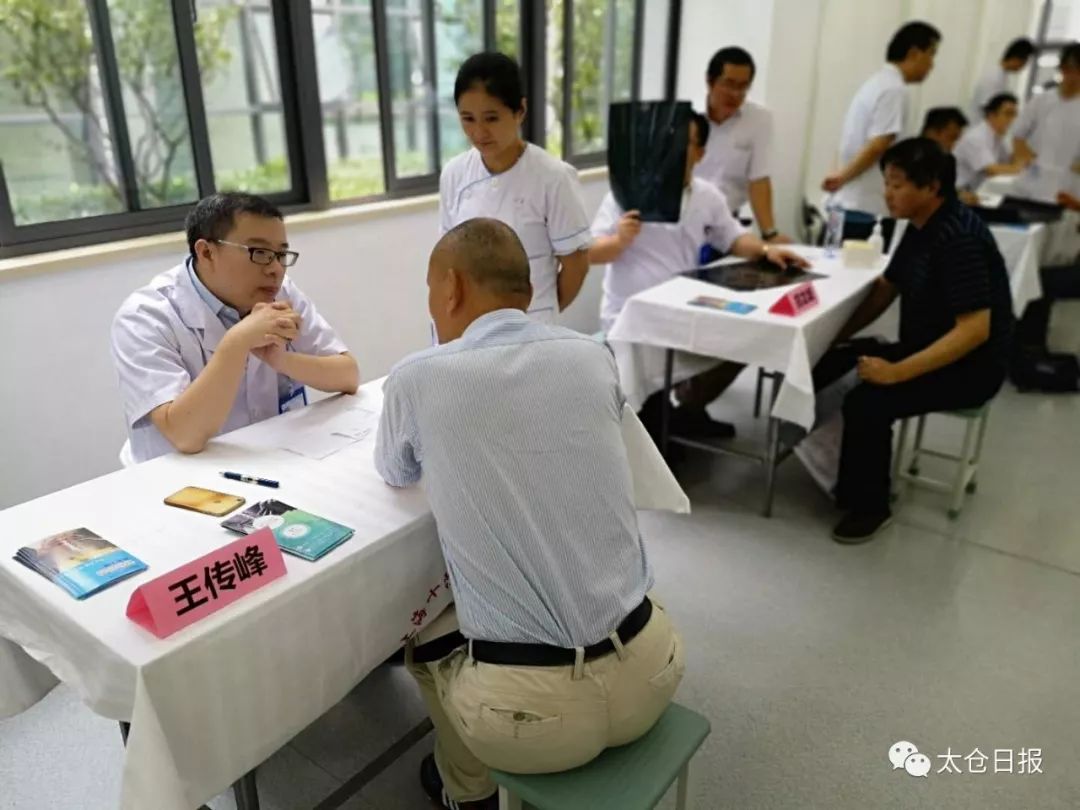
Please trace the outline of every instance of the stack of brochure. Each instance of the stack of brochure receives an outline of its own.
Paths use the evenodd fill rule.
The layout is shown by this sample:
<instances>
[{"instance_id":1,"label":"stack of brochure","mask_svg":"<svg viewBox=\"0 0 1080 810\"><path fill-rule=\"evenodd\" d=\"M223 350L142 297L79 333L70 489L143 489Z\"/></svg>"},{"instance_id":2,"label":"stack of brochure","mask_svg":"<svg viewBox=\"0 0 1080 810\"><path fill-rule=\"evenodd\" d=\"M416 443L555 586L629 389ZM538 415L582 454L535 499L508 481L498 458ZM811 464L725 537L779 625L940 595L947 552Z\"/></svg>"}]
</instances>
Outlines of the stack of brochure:
<instances>
[{"instance_id":1,"label":"stack of brochure","mask_svg":"<svg viewBox=\"0 0 1080 810\"><path fill-rule=\"evenodd\" d=\"M146 570L147 566L138 559L86 528L78 528L53 535L32 546L20 548L13 558L57 584L77 599L82 599L104 589L121 580Z\"/></svg>"}]
</instances>

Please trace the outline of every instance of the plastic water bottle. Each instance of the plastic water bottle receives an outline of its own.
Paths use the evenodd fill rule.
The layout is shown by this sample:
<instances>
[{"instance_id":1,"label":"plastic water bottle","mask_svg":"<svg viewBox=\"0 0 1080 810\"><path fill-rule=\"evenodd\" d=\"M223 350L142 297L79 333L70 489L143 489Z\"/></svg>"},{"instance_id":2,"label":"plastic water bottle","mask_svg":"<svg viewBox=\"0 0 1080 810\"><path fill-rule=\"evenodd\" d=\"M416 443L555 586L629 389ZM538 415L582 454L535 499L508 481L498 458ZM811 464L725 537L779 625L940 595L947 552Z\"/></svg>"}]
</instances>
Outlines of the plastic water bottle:
<instances>
[{"instance_id":1,"label":"plastic water bottle","mask_svg":"<svg viewBox=\"0 0 1080 810\"><path fill-rule=\"evenodd\" d=\"M835 257L838 253L842 246L845 212L843 207L835 194L828 196L825 209L826 219L826 225L824 244L826 257Z\"/></svg>"}]
</instances>

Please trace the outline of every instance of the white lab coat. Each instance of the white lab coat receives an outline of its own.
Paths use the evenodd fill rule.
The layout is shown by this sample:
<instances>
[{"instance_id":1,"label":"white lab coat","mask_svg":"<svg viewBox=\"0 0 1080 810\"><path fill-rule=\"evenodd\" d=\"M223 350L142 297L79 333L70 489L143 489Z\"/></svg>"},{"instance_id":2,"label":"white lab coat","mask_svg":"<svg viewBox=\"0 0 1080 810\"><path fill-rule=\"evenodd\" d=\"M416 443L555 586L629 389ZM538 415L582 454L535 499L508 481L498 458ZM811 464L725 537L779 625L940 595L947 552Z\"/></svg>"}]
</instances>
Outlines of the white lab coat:
<instances>
[{"instance_id":1,"label":"white lab coat","mask_svg":"<svg viewBox=\"0 0 1080 810\"><path fill-rule=\"evenodd\" d=\"M870 140L883 135L894 135L899 140L903 131L908 100L906 85L902 74L895 64L887 63L862 84L849 105L843 125L839 157L841 165L848 165ZM840 203L847 211L859 211L879 216L888 215L884 200L884 183L881 171L876 164L842 187L836 195Z\"/></svg>"},{"instance_id":2,"label":"white lab coat","mask_svg":"<svg viewBox=\"0 0 1080 810\"><path fill-rule=\"evenodd\" d=\"M453 227L471 218L486 217L497 219L513 229L521 241L529 260L533 297L527 314L535 320L551 323L558 313L557 280L560 266L558 258L587 248L591 244L590 223L585 210L576 170L533 144L529 144L519 160L507 171L494 175L487 170L478 151L473 149L455 157L444 166L440 178L440 232L444 234Z\"/></svg>"},{"instance_id":3,"label":"white lab coat","mask_svg":"<svg viewBox=\"0 0 1080 810\"><path fill-rule=\"evenodd\" d=\"M710 130L703 157L694 170L694 175L710 182L722 192L732 213L737 216L748 199L748 189L750 182L771 177L772 129L772 113L764 107L748 101L721 125L709 119Z\"/></svg>"},{"instance_id":4,"label":"white lab coat","mask_svg":"<svg viewBox=\"0 0 1080 810\"><path fill-rule=\"evenodd\" d=\"M166 271L127 298L115 316L111 332L111 348L118 375L132 457L138 463L175 450L148 417L154 409L177 398L202 371L225 335L226 328L194 287L185 262ZM249 355L242 385L221 433L226 433L278 414L282 402L281 391L297 394L300 387L253 356ZM288 302L301 317L300 334L290 347L297 352L320 356L336 355L348 350L300 290L286 277L276 299Z\"/></svg>"}]
</instances>

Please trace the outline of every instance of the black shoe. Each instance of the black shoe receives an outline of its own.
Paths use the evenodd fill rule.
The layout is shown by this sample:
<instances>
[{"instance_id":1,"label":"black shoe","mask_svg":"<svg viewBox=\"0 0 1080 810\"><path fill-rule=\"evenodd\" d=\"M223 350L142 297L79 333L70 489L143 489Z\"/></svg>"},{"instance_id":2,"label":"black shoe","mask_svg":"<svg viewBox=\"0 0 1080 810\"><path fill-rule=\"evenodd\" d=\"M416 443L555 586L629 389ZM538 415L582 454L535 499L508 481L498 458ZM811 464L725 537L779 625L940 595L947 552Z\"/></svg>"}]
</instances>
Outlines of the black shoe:
<instances>
[{"instance_id":1,"label":"black shoe","mask_svg":"<svg viewBox=\"0 0 1080 810\"><path fill-rule=\"evenodd\" d=\"M431 801L437 806L449 810L498 810L498 796L497 792L488 798L474 801L458 802L449 797L446 791L433 754L429 754L423 759L420 769L420 780L423 789Z\"/></svg>"},{"instance_id":2,"label":"black shoe","mask_svg":"<svg viewBox=\"0 0 1080 810\"><path fill-rule=\"evenodd\" d=\"M832 534L833 539L839 543L853 545L867 542L872 539L880 532L892 523L892 514L887 510L883 512L868 513L853 511L848 513L835 527Z\"/></svg>"},{"instance_id":3,"label":"black shoe","mask_svg":"<svg viewBox=\"0 0 1080 810\"><path fill-rule=\"evenodd\" d=\"M704 409L681 406L670 411L670 428L673 433L690 438L725 439L733 438L736 434L735 427L729 423L711 419Z\"/></svg>"}]
</instances>

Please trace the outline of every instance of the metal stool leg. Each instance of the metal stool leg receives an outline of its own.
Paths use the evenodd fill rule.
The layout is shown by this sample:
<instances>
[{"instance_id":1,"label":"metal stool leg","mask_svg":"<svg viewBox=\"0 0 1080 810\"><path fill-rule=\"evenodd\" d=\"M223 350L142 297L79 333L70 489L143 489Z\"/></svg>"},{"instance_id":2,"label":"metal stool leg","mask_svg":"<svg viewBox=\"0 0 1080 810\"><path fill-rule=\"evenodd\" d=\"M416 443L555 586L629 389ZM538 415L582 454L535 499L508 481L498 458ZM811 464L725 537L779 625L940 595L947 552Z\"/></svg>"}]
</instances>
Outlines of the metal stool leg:
<instances>
[{"instance_id":1,"label":"metal stool leg","mask_svg":"<svg viewBox=\"0 0 1080 810\"><path fill-rule=\"evenodd\" d=\"M687 807L689 787L689 762L686 762L680 772L677 784L676 810L686 810Z\"/></svg>"},{"instance_id":2,"label":"metal stool leg","mask_svg":"<svg viewBox=\"0 0 1080 810\"><path fill-rule=\"evenodd\" d=\"M779 462L779 448L780 420L771 415L773 407L778 396L781 380L780 374L771 375L772 383L772 390L769 405L770 412L766 440L766 490L762 514L765 518L771 516L775 485L776 466Z\"/></svg>"},{"instance_id":3,"label":"metal stool leg","mask_svg":"<svg viewBox=\"0 0 1080 810\"><path fill-rule=\"evenodd\" d=\"M500 786L498 790L499 800L499 810L522 810L523 806L520 797L510 792L507 788Z\"/></svg>"},{"instance_id":4,"label":"metal stool leg","mask_svg":"<svg viewBox=\"0 0 1080 810\"><path fill-rule=\"evenodd\" d=\"M949 517L954 519L958 517L963 500L965 483L969 462L973 455L978 427L973 420L967 420L962 448L955 475L950 508L948 512Z\"/></svg>"},{"instance_id":5,"label":"metal stool leg","mask_svg":"<svg viewBox=\"0 0 1080 810\"><path fill-rule=\"evenodd\" d=\"M919 475L919 470L918 464L919 460L919 455L922 449L926 420L926 414L917 417L915 438L910 465L908 469L909 474L914 475Z\"/></svg>"},{"instance_id":6,"label":"metal stool leg","mask_svg":"<svg viewBox=\"0 0 1080 810\"><path fill-rule=\"evenodd\" d=\"M900 428L896 447L892 465L890 498L895 501L898 496L901 483L901 471L907 443L907 437L909 425L909 419L905 418L900 421Z\"/></svg>"},{"instance_id":7,"label":"metal stool leg","mask_svg":"<svg viewBox=\"0 0 1080 810\"><path fill-rule=\"evenodd\" d=\"M764 369L759 367L757 371L754 405L754 418L760 418L764 379L765 375Z\"/></svg>"},{"instance_id":8,"label":"metal stool leg","mask_svg":"<svg viewBox=\"0 0 1080 810\"><path fill-rule=\"evenodd\" d=\"M979 426L977 439L973 457L971 461L972 471L971 478L966 488L966 492L971 493L975 493L977 486L977 482L978 466L983 446L988 420L988 410L984 410L982 414L979 418Z\"/></svg>"}]
</instances>

